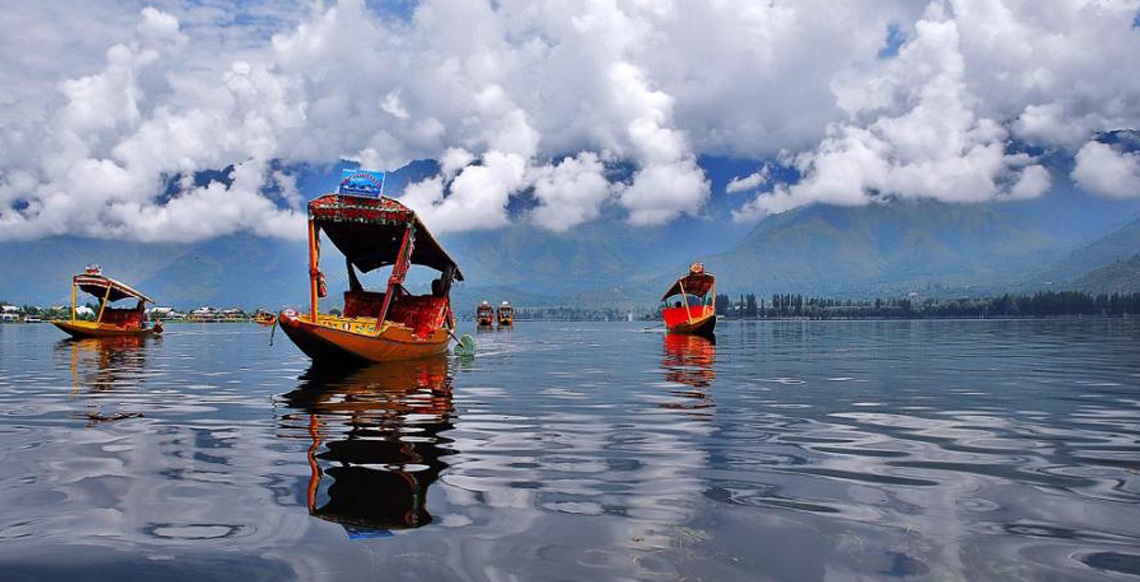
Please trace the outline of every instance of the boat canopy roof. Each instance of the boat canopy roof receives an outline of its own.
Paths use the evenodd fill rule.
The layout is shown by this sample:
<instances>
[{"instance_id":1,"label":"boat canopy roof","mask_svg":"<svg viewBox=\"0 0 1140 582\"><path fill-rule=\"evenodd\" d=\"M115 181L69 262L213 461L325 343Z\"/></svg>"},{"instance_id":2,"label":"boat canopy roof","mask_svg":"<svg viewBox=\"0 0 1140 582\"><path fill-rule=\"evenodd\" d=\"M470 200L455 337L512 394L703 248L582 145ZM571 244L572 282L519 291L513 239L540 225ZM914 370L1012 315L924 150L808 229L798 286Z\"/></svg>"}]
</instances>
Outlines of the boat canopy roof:
<instances>
[{"instance_id":1,"label":"boat canopy roof","mask_svg":"<svg viewBox=\"0 0 1140 582\"><path fill-rule=\"evenodd\" d=\"M317 228L324 231L333 243L358 270L366 272L396 263L406 229L411 224L414 228L414 242L410 260L411 264L426 266L442 272L451 271L455 280L463 281L463 277L457 265L432 235L414 212L396 200L384 196L373 197L344 194L329 194L309 201L309 216Z\"/></svg>"},{"instance_id":2,"label":"boat canopy roof","mask_svg":"<svg viewBox=\"0 0 1140 582\"><path fill-rule=\"evenodd\" d=\"M692 273L677 280L662 297L661 300L663 301L675 295L683 293L699 297L704 297L712 288L715 280L714 276L708 273L700 272L702 273Z\"/></svg>"},{"instance_id":3,"label":"boat canopy roof","mask_svg":"<svg viewBox=\"0 0 1140 582\"><path fill-rule=\"evenodd\" d=\"M74 276L73 283L83 291L99 298L107 297L109 302L113 302L128 298L134 298L147 303L154 303L153 300L127 285L111 278L98 274L86 273Z\"/></svg>"}]
</instances>

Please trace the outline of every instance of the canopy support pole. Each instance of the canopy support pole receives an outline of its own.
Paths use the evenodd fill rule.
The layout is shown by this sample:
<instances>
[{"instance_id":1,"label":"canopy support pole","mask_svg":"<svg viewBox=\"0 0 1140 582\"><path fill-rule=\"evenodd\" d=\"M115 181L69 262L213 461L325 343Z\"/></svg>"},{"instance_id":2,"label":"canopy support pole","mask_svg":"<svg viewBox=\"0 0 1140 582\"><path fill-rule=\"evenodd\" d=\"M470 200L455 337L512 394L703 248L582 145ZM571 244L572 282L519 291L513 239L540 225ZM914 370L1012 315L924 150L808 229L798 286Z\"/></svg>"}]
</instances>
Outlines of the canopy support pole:
<instances>
[{"instance_id":1,"label":"canopy support pole","mask_svg":"<svg viewBox=\"0 0 1140 582\"><path fill-rule=\"evenodd\" d=\"M377 321L377 331L379 331L385 319L391 303L393 293L396 287L403 282L407 272L407 262L410 254L409 250L414 234L414 224L409 224L405 231L397 259L394 265L387 287L382 308Z\"/></svg>"},{"instance_id":2,"label":"canopy support pole","mask_svg":"<svg viewBox=\"0 0 1140 582\"><path fill-rule=\"evenodd\" d=\"M309 243L310 289L311 308L310 309L310 321L315 324L317 320L319 302L318 294L319 260L316 239L317 235L314 221L310 220L308 233Z\"/></svg>"},{"instance_id":3,"label":"canopy support pole","mask_svg":"<svg viewBox=\"0 0 1140 582\"><path fill-rule=\"evenodd\" d=\"M687 295L684 288L683 284L683 280L679 280L678 285L680 289L686 312L688 319L688 323L692 324L692 317L687 300Z\"/></svg>"},{"instance_id":4,"label":"canopy support pole","mask_svg":"<svg viewBox=\"0 0 1140 582\"><path fill-rule=\"evenodd\" d=\"M102 300L96 323L101 323L102 318L109 296L111 290L113 286L112 284L108 284L106 292Z\"/></svg>"}]
</instances>

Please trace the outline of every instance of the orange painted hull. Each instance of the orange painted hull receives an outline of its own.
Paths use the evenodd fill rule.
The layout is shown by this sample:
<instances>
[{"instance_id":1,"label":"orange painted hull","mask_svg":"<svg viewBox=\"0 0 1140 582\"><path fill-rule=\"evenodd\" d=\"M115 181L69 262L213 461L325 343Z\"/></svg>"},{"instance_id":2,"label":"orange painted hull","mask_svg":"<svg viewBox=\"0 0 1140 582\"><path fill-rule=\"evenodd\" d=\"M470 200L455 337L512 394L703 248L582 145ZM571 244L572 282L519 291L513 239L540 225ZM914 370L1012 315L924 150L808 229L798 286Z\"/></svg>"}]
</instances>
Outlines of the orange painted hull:
<instances>
[{"instance_id":1,"label":"orange painted hull","mask_svg":"<svg viewBox=\"0 0 1140 582\"><path fill-rule=\"evenodd\" d=\"M156 328L129 328L108 324L97 324L92 322L78 321L74 322L61 320L51 322L61 330L76 338L123 337L144 337L152 335L157 332Z\"/></svg>"},{"instance_id":2,"label":"orange painted hull","mask_svg":"<svg viewBox=\"0 0 1140 582\"><path fill-rule=\"evenodd\" d=\"M315 361L332 361L385 362L418 359L447 353L450 337L445 329L434 330L426 338L416 336L407 328L397 325L388 325L378 334L350 329L339 329L330 325L312 322L303 314L293 317L282 314L279 318L281 329L299 348Z\"/></svg>"}]
</instances>

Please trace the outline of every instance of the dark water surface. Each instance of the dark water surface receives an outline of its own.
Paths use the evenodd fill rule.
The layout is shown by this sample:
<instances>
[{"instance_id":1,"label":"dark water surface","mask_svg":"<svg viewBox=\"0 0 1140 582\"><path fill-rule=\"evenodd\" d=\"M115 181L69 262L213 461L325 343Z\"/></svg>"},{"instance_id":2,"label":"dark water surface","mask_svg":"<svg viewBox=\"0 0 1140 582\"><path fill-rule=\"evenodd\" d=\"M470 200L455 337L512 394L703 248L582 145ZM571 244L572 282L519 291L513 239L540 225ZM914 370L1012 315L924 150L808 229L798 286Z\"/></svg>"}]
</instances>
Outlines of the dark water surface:
<instances>
[{"instance_id":1,"label":"dark water surface","mask_svg":"<svg viewBox=\"0 0 1140 582\"><path fill-rule=\"evenodd\" d=\"M1140 321L724 322L715 343L645 331L642 323L520 323L514 331L477 334L480 355L470 362L444 358L351 371L315 369L279 332L271 348L268 329L249 325L170 325L165 336L148 342L67 341L50 325L0 325L0 580L622 580L1140 580Z\"/></svg>"}]
</instances>

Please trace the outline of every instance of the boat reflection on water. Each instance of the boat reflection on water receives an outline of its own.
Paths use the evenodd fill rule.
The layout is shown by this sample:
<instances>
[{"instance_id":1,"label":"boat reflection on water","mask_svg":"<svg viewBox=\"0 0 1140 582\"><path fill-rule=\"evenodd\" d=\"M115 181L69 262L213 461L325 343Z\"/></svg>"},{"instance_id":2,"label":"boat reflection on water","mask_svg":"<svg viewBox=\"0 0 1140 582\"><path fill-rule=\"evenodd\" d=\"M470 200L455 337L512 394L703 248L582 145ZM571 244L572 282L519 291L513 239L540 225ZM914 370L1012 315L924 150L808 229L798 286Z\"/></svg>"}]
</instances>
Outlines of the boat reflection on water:
<instances>
[{"instance_id":1,"label":"boat reflection on water","mask_svg":"<svg viewBox=\"0 0 1140 582\"><path fill-rule=\"evenodd\" d=\"M290 430L306 426L309 439L308 457L311 473L307 494L307 507L312 516L343 525L351 539L388 536L391 530L421 527L433 521L426 504L428 489L448 465L443 458L456 452L447 446L454 441L441 435L453 427L452 381L446 355L426 359L378 364L349 371L324 369L314 366L302 376L299 388L280 397L294 411L282 416L282 424Z\"/></svg>"},{"instance_id":2,"label":"boat reflection on water","mask_svg":"<svg viewBox=\"0 0 1140 582\"><path fill-rule=\"evenodd\" d=\"M111 336L109 337L59 340L55 345L55 353L69 355L74 391L78 391L81 386L92 391L108 391L134 385L140 382L146 369L146 339L138 336ZM154 336L153 341L161 343L161 336Z\"/></svg>"},{"instance_id":3,"label":"boat reflection on water","mask_svg":"<svg viewBox=\"0 0 1140 582\"><path fill-rule=\"evenodd\" d=\"M665 333L662 366L665 371L666 380L686 385L688 389L678 389L669 391L675 396L682 397L677 401L662 405L669 408L696 410L714 407L715 402L711 393L711 386L716 377L714 365L716 360L716 348L715 337L689 334L681 334Z\"/></svg>"}]
</instances>

